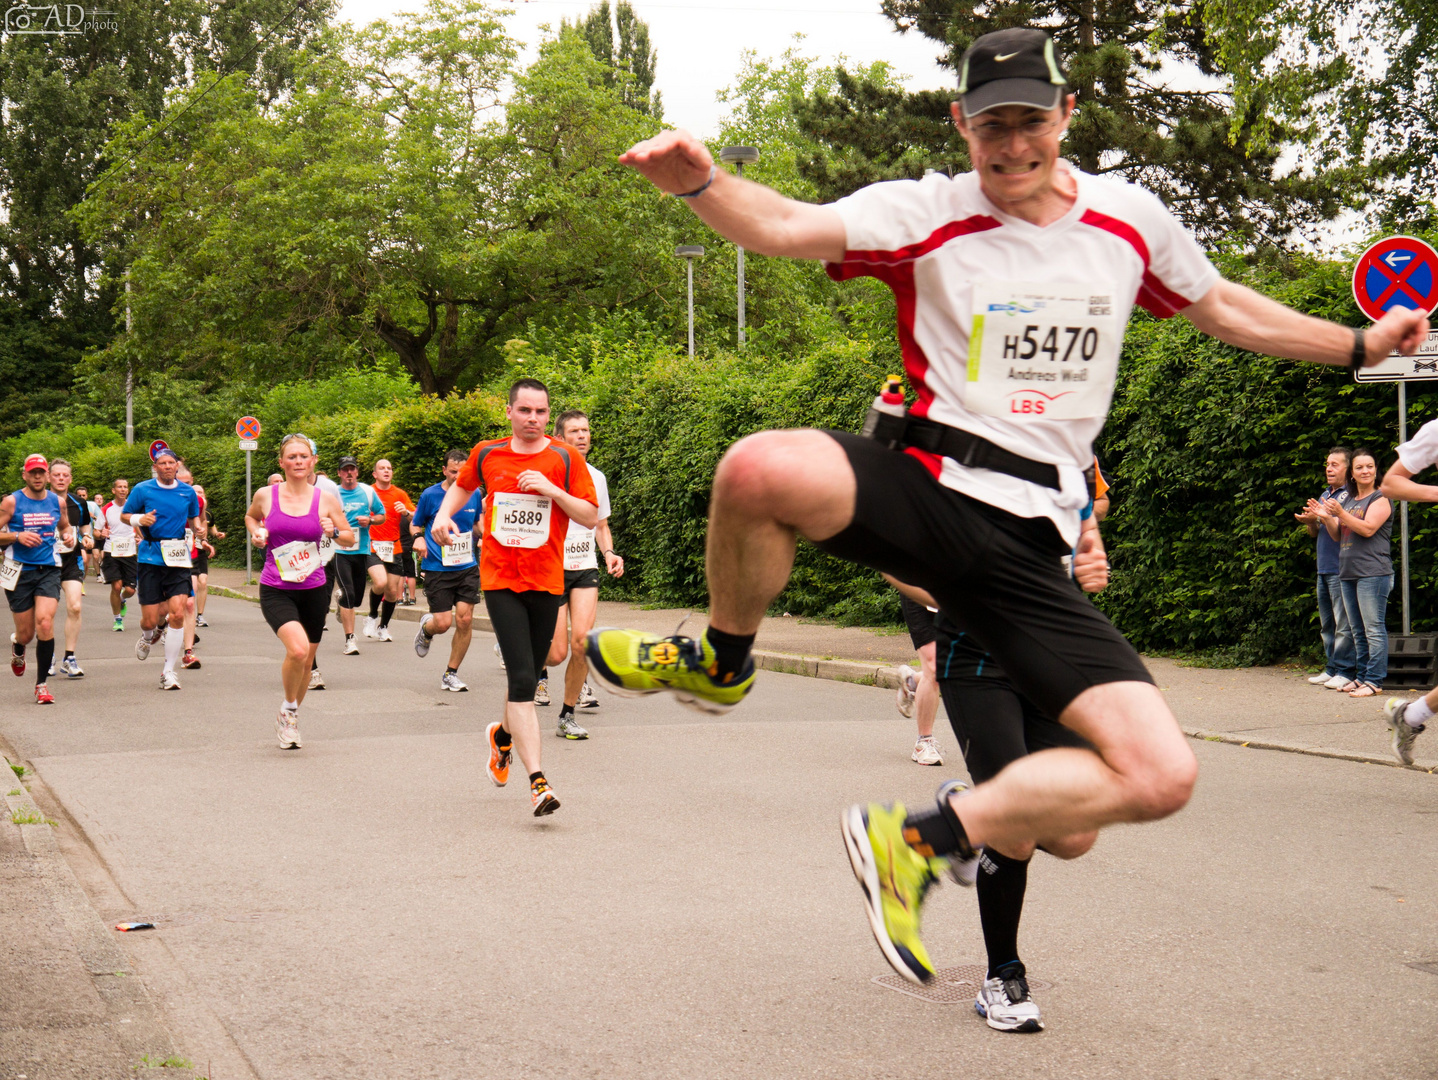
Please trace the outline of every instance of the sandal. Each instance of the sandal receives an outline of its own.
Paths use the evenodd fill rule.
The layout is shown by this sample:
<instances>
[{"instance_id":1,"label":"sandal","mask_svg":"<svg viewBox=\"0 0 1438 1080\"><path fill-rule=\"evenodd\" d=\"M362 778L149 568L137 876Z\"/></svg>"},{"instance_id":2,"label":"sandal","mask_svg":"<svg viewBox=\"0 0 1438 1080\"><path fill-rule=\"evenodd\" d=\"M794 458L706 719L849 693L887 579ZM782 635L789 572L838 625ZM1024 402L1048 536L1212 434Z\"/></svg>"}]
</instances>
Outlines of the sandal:
<instances>
[{"instance_id":1,"label":"sandal","mask_svg":"<svg viewBox=\"0 0 1438 1080\"><path fill-rule=\"evenodd\" d=\"M1357 686L1357 688L1350 692L1348 696L1355 698L1364 698L1377 695L1378 691L1371 683L1362 683Z\"/></svg>"},{"instance_id":2,"label":"sandal","mask_svg":"<svg viewBox=\"0 0 1438 1080\"><path fill-rule=\"evenodd\" d=\"M1338 693L1350 693L1359 688L1361 684L1356 681L1351 680L1346 683L1335 688Z\"/></svg>"}]
</instances>

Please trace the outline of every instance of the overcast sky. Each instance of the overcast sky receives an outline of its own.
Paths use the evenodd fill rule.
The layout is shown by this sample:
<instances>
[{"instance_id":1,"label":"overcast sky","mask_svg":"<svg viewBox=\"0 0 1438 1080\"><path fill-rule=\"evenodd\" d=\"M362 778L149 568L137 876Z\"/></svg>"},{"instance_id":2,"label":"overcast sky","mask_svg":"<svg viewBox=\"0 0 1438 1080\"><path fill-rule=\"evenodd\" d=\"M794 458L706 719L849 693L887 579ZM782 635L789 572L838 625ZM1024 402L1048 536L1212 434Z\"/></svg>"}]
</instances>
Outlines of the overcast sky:
<instances>
[{"instance_id":1,"label":"overcast sky","mask_svg":"<svg viewBox=\"0 0 1438 1080\"><path fill-rule=\"evenodd\" d=\"M939 46L915 32L900 36L879 12L879 0L776 0L777 7L758 0L631 0L638 16L648 23L658 60L656 86L662 92L666 122L706 136L715 133L723 108L715 100L715 92L732 84L739 69L741 52L750 47L762 57L777 57L789 47L796 32L807 35L800 50L829 64L844 56L859 64L883 59L908 78L910 89L946 86L953 78L933 61ZM545 23L556 28L562 19L574 20L588 12L598 0L513 0L514 15L508 20L511 34L532 49ZM344 0L339 17L360 24L422 6L414 0Z\"/></svg>"}]
</instances>

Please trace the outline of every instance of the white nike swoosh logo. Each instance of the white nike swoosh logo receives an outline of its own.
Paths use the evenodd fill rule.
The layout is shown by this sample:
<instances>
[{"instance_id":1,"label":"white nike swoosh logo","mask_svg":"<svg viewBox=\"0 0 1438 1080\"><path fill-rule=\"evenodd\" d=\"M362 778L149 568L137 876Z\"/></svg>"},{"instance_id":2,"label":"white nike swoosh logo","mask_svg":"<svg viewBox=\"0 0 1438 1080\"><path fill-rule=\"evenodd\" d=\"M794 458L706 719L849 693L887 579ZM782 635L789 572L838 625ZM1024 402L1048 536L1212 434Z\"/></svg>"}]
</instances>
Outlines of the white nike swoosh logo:
<instances>
[{"instance_id":1,"label":"white nike swoosh logo","mask_svg":"<svg viewBox=\"0 0 1438 1080\"><path fill-rule=\"evenodd\" d=\"M994 58L995 62L1003 62L1019 54L1017 51L1009 54L997 55Z\"/></svg>"}]
</instances>

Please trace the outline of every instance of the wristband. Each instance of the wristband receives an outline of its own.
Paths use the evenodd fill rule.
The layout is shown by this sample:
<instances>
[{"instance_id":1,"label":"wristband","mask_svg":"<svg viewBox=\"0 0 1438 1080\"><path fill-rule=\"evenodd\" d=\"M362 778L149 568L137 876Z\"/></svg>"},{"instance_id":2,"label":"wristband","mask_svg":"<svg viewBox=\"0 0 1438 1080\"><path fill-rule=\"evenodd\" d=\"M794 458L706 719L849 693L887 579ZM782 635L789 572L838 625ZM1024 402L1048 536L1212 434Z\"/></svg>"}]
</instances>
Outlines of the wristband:
<instances>
[{"instance_id":1,"label":"wristband","mask_svg":"<svg viewBox=\"0 0 1438 1080\"><path fill-rule=\"evenodd\" d=\"M1356 327L1353 331L1354 337L1354 342L1350 360L1350 368L1355 377L1363 366L1366 358L1365 330Z\"/></svg>"},{"instance_id":2,"label":"wristband","mask_svg":"<svg viewBox=\"0 0 1438 1080\"><path fill-rule=\"evenodd\" d=\"M711 164L711 168L707 180L699 187L687 193L677 193L676 197L688 199L696 198L704 192L713 182L717 173L717 166Z\"/></svg>"},{"instance_id":3,"label":"wristband","mask_svg":"<svg viewBox=\"0 0 1438 1080\"><path fill-rule=\"evenodd\" d=\"M603 554L606 556L614 555L616 553L611 549L603 552Z\"/></svg>"}]
</instances>

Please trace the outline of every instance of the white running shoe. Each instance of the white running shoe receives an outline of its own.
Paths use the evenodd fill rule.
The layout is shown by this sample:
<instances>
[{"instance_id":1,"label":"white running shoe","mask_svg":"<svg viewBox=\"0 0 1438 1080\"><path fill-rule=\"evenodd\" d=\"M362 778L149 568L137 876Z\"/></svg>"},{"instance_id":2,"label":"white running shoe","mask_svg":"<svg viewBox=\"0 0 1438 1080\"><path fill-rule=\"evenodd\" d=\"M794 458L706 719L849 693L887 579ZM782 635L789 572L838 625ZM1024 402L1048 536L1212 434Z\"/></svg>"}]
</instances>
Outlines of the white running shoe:
<instances>
[{"instance_id":1,"label":"white running shoe","mask_svg":"<svg viewBox=\"0 0 1438 1080\"><path fill-rule=\"evenodd\" d=\"M377 618L373 616L367 616L364 623L363 630L363 636L371 639L376 637L377 622Z\"/></svg>"},{"instance_id":2,"label":"white running shoe","mask_svg":"<svg viewBox=\"0 0 1438 1080\"><path fill-rule=\"evenodd\" d=\"M588 731L578 724L573 715L569 715L560 719L557 728L556 736L570 740L586 740L589 736Z\"/></svg>"},{"instance_id":3,"label":"white running shoe","mask_svg":"<svg viewBox=\"0 0 1438 1080\"><path fill-rule=\"evenodd\" d=\"M1322 684L1325 688L1335 690L1345 685L1350 681L1347 677L1340 675L1335 675L1325 680Z\"/></svg>"},{"instance_id":4,"label":"white running shoe","mask_svg":"<svg viewBox=\"0 0 1438 1080\"><path fill-rule=\"evenodd\" d=\"M428 655L432 639L425 627L430 618L428 614L421 619L418 630L414 639L414 648L417 655L422 658Z\"/></svg>"},{"instance_id":5,"label":"white running shoe","mask_svg":"<svg viewBox=\"0 0 1438 1080\"><path fill-rule=\"evenodd\" d=\"M63 658L59 666L62 673L70 678L79 678L84 676L84 672L80 667L76 658L73 657Z\"/></svg>"},{"instance_id":6,"label":"white running shoe","mask_svg":"<svg viewBox=\"0 0 1438 1080\"><path fill-rule=\"evenodd\" d=\"M143 661L147 659L149 655L152 643L149 636L149 632L142 630L142 634L136 646L136 653L137 659Z\"/></svg>"},{"instance_id":7,"label":"white running shoe","mask_svg":"<svg viewBox=\"0 0 1438 1080\"><path fill-rule=\"evenodd\" d=\"M576 709L594 709L599 707L600 703L598 699L589 683L586 680L581 687L576 705Z\"/></svg>"},{"instance_id":8,"label":"white running shoe","mask_svg":"<svg viewBox=\"0 0 1438 1080\"><path fill-rule=\"evenodd\" d=\"M280 748L285 749L299 749L302 745L298 727L297 714L282 707L279 712L276 722L276 733Z\"/></svg>"},{"instance_id":9,"label":"white running shoe","mask_svg":"<svg viewBox=\"0 0 1438 1080\"><path fill-rule=\"evenodd\" d=\"M1000 1031L1027 1033L1042 1031L1043 1025L1039 1009L1031 998L1022 964L1014 964L1002 970L999 977L987 978L976 997L975 1011L986 1020L990 1027Z\"/></svg>"},{"instance_id":10,"label":"white running shoe","mask_svg":"<svg viewBox=\"0 0 1438 1080\"><path fill-rule=\"evenodd\" d=\"M375 635L378 640L384 642L393 642L394 639L388 626L379 626Z\"/></svg>"},{"instance_id":11,"label":"white running shoe","mask_svg":"<svg viewBox=\"0 0 1438 1080\"><path fill-rule=\"evenodd\" d=\"M942 753L933 735L921 737L916 741L912 754L912 760L919 764L929 766L943 765Z\"/></svg>"},{"instance_id":12,"label":"white running shoe","mask_svg":"<svg viewBox=\"0 0 1438 1080\"><path fill-rule=\"evenodd\" d=\"M166 691L182 689L177 675L173 670L165 670L161 672L159 688Z\"/></svg>"},{"instance_id":13,"label":"white running shoe","mask_svg":"<svg viewBox=\"0 0 1438 1080\"><path fill-rule=\"evenodd\" d=\"M56 665L53 658L48 670L48 675L52 677L56 675Z\"/></svg>"},{"instance_id":14,"label":"white running shoe","mask_svg":"<svg viewBox=\"0 0 1438 1080\"><path fill-rule=\"evenodd\" d=\"M501 648L497 640L492 648L497 659L501 670L506 670L506 667Z\"/></svg>"},{"instance_id":15,"label":"white running shoe","mask_svg":"<svg viewBox=\"0 0 1438 1080\"><path fill-rule=\"evenodd\" d=\"M549 706L551 703L549 694L547 677L543 677L538 680L534 701L535 706Z\"/></svg>"},{"instance_id":16,"label":"white running shoe","mask_svg":"<svg viewBox=\"0 0 1438 1080\"><path fill-rule=\"evenodd\" d=\"M1405 765L1413 765L1413 747L1417 735L1426 729L1426 725L1413 727L1403 718L1409 704L1407 700L1395 697L1388 700L1384 708L1385 720L1392 733L1391 745L1396 758Z\"/></svg>"},{"instance_id":17,"label":"white running shoe","mask_svg":"<svg viewBox=\"0 0 1438 1080\"><path fill-rule=\"evenodd\" d=\"M442 676L441 683L441 689L446 691L455 692L465 692L469 689L465 683L454 673L447 672Z\"/></svg>"},{"instance_id":18,"label":"white running shoe","mask_svg":"<svg viewBox=\"0 0 1438 1080\"><path fill-rule=\"evenodd\" d=\"M1325 685L1333 678L1325 672L1321 672L1315 675L1311 676L1306 680L1311 684L1318 685Z\"/></svg>"},{"instance_id":19,"label":"white running shoe","mask_svg":"<svg viewBox=\"0 0 1438 1080\"><path fill-rule=\"evenodd\" d=\"M904 717L912 719L919 674L908 665L901 665L898 669L899 680L900 684L897 693L897 708Z\"/></svg>"},{"instance_id":20,"label":"white running shoe","mask_svg":"<svg viewBox=\"0 0 1438 1080\"><path fill-rule=\"evenodd\" d=\"M324 680L318 668L312 668L308 689L321 691L326 689Z\"/></svg>"},{"instance_id":21,"label":"white running shoe","mask_svg":"<svg viewBox=\"0 0 1438 1080\"><path fill-rule=\"evenodd\" d=\"M346 637L346 640L343 649L343 655L358 655L360 651L356 642L353 636Z\"/></svg>"}]
</instances>

